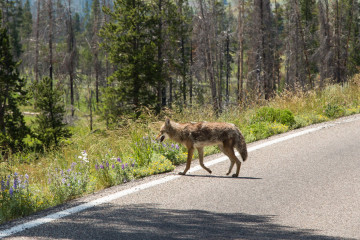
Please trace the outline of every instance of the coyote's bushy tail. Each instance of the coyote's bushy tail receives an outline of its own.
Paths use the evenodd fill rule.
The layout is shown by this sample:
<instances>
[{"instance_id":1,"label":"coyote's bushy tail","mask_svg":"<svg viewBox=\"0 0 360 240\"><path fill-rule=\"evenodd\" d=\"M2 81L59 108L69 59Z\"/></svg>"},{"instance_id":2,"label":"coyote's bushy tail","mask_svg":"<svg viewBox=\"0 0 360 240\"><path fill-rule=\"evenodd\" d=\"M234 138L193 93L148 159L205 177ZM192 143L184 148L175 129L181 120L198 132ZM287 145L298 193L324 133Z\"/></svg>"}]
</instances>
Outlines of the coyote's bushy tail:
<instances>
[{"instance_id":1,"label":"coyote's bushy tail","mask_svg":"<svg viewBox=\"0 0 360 240\"><path fill-rule=\"evenodd\" d=\"M240 154L244 162L245 160L246 162L248 155L247 148L244 136L243 136L239 130L238 129L238 134L239 132L237 139L235 146L235 147Z\"/></svg>"}]
</instances>

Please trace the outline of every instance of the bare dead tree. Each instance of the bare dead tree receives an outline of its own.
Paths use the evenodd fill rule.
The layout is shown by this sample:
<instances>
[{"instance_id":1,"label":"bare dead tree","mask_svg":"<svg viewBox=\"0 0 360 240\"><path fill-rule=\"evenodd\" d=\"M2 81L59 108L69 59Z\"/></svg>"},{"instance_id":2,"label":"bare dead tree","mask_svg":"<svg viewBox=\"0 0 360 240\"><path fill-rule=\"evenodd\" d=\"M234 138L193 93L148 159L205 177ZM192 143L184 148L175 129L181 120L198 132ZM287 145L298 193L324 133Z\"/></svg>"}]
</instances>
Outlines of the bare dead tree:
<instances>
[{"instance_id":1,"label":"bare dead tree","mask_svg":"<svg viewBox=\"0 0 360 240\"><path fill-rule=\"evenodd\" d=\"M48 10L49 28L49 38L48 42L49 48L49 75L50 79L53 79L53 15L52 10L53 12L52 5L52 0L48 0ZM53 88L53 81L51 81L51 88Z\"/></svg>"},{"instance_id":2,"label":"bare dead tree","mask_svg":"<svg viewBox=\"0 0 360 240\"><path fill-rule=\"evenodd\" d=\"M35 46L35 64L34 64L35 80L36 84L39 80L39 65L38 67L39 61L39 37L40 19L40 9L41 11L40 4L41 0L37 0L37 10L36 25Z\"/></svg>"},{"instance_id":3,"label":"bare dead tree","mask_svg":"<svg viewBox=\"0 0 360 240\"><path fill-rule=\"evenodd\" d=\"M305 34L301 23L300 17L300 13L298 0L295 0L294 2L295 8L295 12L297 23L297 24L302 42L302 48L305 60L306 69L308 81L308 83L311 89L313 88L313 83L311 73L308 50L307 49L305 38Z\"/></svg>"},{"instance_id":4,"label":"bare dead tree","mask_svg":"<svg viewBox=\"0 0 360 240\"><path fill-rule=\"evenodd\" d=\"M319 33L318 31L319 39L319 43L320 43L318 48L315 52L313 57L318 66L320 78L319 87L323 89L324 83L326 78L331 78L333 66L333 60L334 53L331 47L331 39L332 39L330 27L329 12L329 5L327 0L323 1L319 1L317 7L318 5L319 15L318 14L319 21Z\"/></svg>"},{"instance_id":5,"label":"bare dead tree","mask_svg":"<svg viewBox=\"0 0 360 240\"><path fill-rule=\"evenodd\" d=\"M202 62L202 64L205 68L210 82L211 98L214 111L216 114L219 113L219 105L217 97L217 83L216 79L215 66L214 62L216 57L214 51L215 41L214 37L215 33L215 25L212 21L211 14L209 8L204 0L198 0L198 4L200 10L196 20L197 24L196 28L196 32L197 38L196 37L197 44L197 48L196 50L198 58L197 60Z\"/></svg>"},{"instance_id":6,"label":"bare dead tree","mask_svg":"<svg viewBox=\"0 0 360 240\"><path fill-rule=\"evenodd\" d=\"M250 35L250 49L248 54L249 56L249 78L250 82L249 87L253 89L254 93L258 96L262 96L266 99L269 99L273 93L273 79L274 47L273 20L270 5L270 1L254 0L251 28L249 31Z\"/></svg>"},{"instance_id":7,"label":"bare dead tree","mask_svg":"<svg viewBox=\"0 0 360 240\"><path fill-rule=\"evenodd\" d=\"M76 51L76 47L75 36L73 26L72 16L71 5L71 0L68 0L68 9L67 7L68 13L67 24L68 36L67 41L68 49L66 65L67 65L67 70L69 75L70 95L71 112L71 116L74 116L75 109L74 106L74 77L76 65L75 66Z\"/></svg>"},{"instance_id":8,"label":"bare dead tree","mask_svg":"<svg viewBox=\"0 0 360 240\"><path fill-rule=\"evenodd\" d=\"M244 24L245 19L244 17L245 5L245 0L239 0L239 4L238 9L239 9L238 18L238 33L239 45L238 60L237 81L237 96L238 102L242 102L243 100L243 89L244 69L244 28L245 22Z\"/></svg>"}]
</instances>

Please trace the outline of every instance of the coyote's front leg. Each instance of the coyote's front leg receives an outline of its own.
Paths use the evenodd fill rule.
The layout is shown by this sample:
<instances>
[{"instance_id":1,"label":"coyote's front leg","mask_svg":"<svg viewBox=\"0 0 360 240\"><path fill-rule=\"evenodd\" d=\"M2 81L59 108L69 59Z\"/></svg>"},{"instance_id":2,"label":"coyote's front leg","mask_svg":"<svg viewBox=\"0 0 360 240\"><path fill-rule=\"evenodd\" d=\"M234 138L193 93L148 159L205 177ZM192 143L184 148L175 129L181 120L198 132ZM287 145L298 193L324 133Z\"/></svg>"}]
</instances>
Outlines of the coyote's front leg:
<instances>
[{"instance_id":1,"label":"coyote's front leg","mask_svg":"<svg viewBox=\"0 0 360 240\"><path fill-rule=\"evenodd\" d=\"M211 174L212 172L210 169L205 166L203 162L204 156L204 152L202 146L201 148L197 148L199 156L199 162L201 167Z\"/></svg>"},{"instance_id":2,"label":"coyote's front leg","mask_svg":"<svg viewBox=\"0 0 360 240\"><path fill-rule=\"evenodd\" d=\"M193 154L194 150L194 147L190 147L189 149L188 147L188 153L186 167L184 171L183 172L179 172L180 175L185 175L187 171L188 171L190 167Z\"/></svg>"}]
</instances>

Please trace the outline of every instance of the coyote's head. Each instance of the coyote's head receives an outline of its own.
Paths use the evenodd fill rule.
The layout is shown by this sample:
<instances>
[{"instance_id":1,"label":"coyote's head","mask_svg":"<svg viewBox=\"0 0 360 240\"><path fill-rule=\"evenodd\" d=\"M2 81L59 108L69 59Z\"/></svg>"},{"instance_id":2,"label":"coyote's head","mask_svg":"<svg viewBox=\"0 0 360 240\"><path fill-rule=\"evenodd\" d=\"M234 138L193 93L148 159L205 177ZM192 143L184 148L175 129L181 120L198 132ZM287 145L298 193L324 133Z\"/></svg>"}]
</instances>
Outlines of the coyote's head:
<instances>
[{"instance_id":1,"label":"coyote's head","mask_svg":"<svg viewBox=\"0 0 360 240\"><path fill-rule=\"evenodd\" d=\"M166 118L165 122L160 129L160 133L157 137L156 140L160 140L160 142L164 141L167 138L169 138L169 134L168 133L171 126L170 119L168 118Z\"/></svg>"}]
</instances>

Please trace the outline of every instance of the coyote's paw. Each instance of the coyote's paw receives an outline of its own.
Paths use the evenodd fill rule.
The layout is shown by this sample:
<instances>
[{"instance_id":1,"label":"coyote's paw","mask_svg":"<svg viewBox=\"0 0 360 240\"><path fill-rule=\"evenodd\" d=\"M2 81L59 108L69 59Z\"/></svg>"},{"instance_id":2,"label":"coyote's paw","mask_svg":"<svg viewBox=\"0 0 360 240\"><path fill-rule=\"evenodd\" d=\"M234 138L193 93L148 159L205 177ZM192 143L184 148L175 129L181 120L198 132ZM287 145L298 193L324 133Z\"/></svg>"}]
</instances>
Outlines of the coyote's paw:
<instances>
[{"instance_id":1,"label":"coyote's paw","mask_svg":"<svg viewBox=\"0 0 360 240\"><path fill-rule=\"evenodd\" d=\"M238 175L237 174L233 174L232 177L238 177Z\"/></svg>"},{"instance_id":2,"label":"coyote's paw","mask_svg":"<svg viewBox=\"0 0 360 240\"><path fill-rule=\"evenodd\" d=\"M231 172L227 172L226 175L228 176L230 173Z\"/></svg>"},{"instance_id":3,"label":"coyote's paw","mask_svg":"<svg viewBox=\"0 0 360 240\"><path fill-rule=\"evenodd\" d=\"M180 172L177 174L181 175L185 175L185 173L184 172Z\"/></svg>"}]
</instances>

